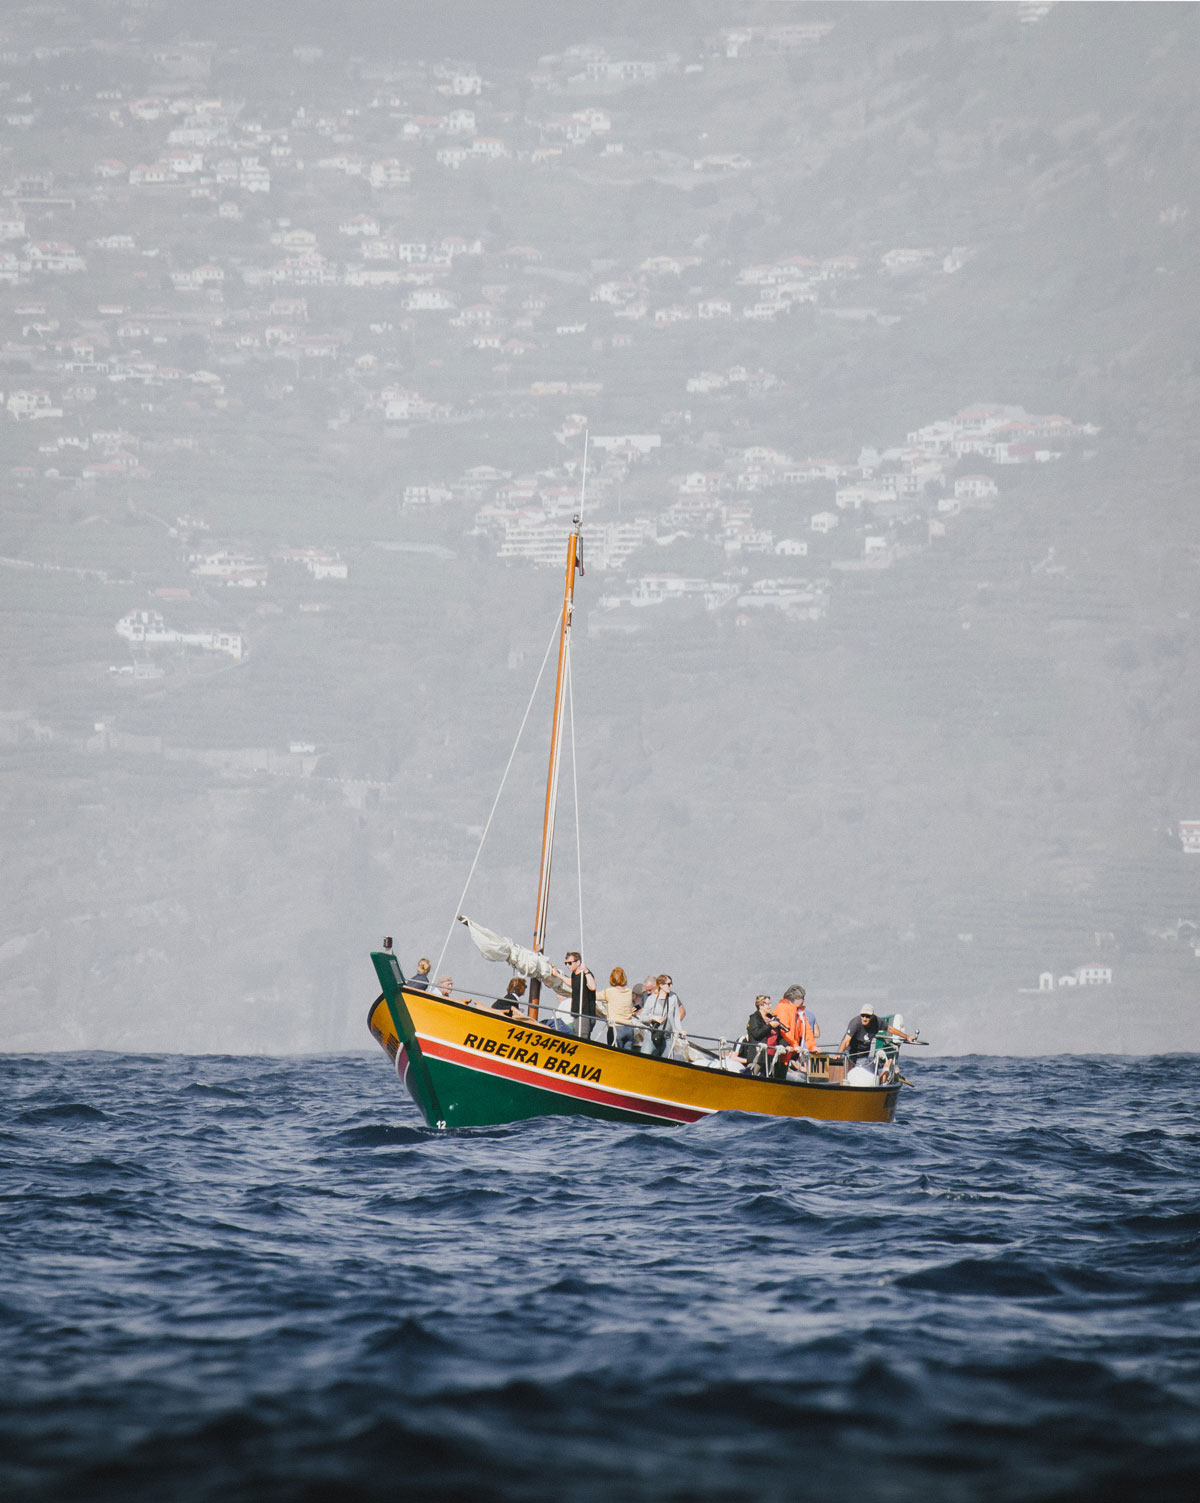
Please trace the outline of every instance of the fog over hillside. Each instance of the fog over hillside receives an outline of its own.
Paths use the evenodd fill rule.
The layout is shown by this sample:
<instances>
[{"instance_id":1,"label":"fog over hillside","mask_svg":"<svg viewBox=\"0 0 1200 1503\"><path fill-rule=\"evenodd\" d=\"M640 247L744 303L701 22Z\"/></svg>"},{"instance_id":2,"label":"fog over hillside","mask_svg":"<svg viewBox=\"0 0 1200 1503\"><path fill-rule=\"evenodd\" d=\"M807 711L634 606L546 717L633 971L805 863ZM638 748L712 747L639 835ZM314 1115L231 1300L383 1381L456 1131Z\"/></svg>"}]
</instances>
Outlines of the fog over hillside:
<instances>
[{"instance_id":1,"label":"fog over hillside","mask_svg":"<svg viewBox=\"0 0 1200 1503\"><path fill-rule=\"evenodd\" d=\"M756 992L803 981L828 1039L863 1001L902 1014L943 1053L1153 1052L1200 1049L1200 530L1196 522L1200 18L1194 5L753 3L437 5L71 0L6 9L0 24L0 762L0 1048L314 1052L362 1047L376 985L367 952L391 933L405 967L428 954L466 988L504 990L452 921L556 621L568 529L588 462L573 666L575 762L566 757L549 939L554 956L580 943L575 826L579 818L585 951L598 973L671 971L697 1033L738 1035ZM534 918L550 704L543 679L463 907L527 944Z\"/></svg>"}]
</instances>

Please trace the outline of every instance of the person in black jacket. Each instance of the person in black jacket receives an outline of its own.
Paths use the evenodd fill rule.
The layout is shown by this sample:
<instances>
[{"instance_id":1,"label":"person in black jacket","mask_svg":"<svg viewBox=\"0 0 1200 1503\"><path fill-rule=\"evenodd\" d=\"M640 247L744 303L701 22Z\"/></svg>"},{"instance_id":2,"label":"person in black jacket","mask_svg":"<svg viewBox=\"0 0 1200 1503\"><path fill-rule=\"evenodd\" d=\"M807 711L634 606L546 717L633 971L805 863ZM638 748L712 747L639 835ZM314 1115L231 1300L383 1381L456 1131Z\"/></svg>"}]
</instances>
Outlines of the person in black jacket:
<instances>
[{"instance_id":1,"label":"person in black jacket","mask_svg":"<svg viewBox=\"0 0 1200 1503\"><path fill-rule=\"evenodd\" d=\"M524 1014L521 1008L521 1000L524 995L526 987L525 979L521 977L514 977L508 983L504 997L496 1000L491 1005L492 1009L511 1019L523 1018Z\"/></svg>"},{"instance_id":2,"label":"person in black jacket","mask_svg":"<svg viewBox=\"0 0 1200 1503\"><path fill-rule=\"evenodd\" d=\"M772 1002L769 995L762 994L755 998L755 1009L749 1016L746 1027L747 1039L740 1047L739 1053L747 1066L747 1073L758 1076L765 1076L773 1046L778 1036L776 1026L771 1016Z\"/></svg>"}]
</instances>

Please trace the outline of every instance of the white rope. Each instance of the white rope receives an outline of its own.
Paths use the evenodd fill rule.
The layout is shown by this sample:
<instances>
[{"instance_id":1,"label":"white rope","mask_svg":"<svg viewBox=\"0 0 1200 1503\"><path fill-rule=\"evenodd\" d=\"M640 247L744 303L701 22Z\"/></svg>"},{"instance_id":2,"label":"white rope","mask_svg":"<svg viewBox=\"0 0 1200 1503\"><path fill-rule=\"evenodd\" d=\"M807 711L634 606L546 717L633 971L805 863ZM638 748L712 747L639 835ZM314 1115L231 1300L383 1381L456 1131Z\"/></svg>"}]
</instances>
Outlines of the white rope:
<instances>
[{"instance_id":1,"label":"white rope","mask_svg":"<svg viewBox=\"0 0 1200 1503\"><path fill-rule=\"evenodd\" d=\"M582 853L580 833L580 806L579 802L574 715L572 660L570 646L568 641L567 670L568 700L570 723L572 772L573 781L577 869L577 886L579 929L579 950L586 966L586 951L584 941L582 874ZM580 540L582 543L582 525L586 499L590 430L585 428L579 511Z\"/></svg>"},{"instance_id":2,"label":"white rope","mask_svg":"<svg viewBox=\"0 0 1200 1503\"><path fill-rule=\"evenodd\" d=\"M578 785L574 715L572 658L569 645L566 665L567 679L575 821L575 837L577 860L577 881L579 936L579 952L587 961L584 943L581 841L580 830L580 806Z\"/></svg>"},{"instance_id":3,"label":"white rope","mask_svg":"<svg viewBox=\"0 0 1200 1503\"><path fill-rule=\"evenodd\" d=\"M556 611L554 627L515 741L507 763L465 884L446 935L434 972L435 977L440 974L443 961L459 915L463 910L468 889L472 880L503 791L508 775L514 760L553 647L561 627L561 608Z\"/></svg>"}]
</instances>

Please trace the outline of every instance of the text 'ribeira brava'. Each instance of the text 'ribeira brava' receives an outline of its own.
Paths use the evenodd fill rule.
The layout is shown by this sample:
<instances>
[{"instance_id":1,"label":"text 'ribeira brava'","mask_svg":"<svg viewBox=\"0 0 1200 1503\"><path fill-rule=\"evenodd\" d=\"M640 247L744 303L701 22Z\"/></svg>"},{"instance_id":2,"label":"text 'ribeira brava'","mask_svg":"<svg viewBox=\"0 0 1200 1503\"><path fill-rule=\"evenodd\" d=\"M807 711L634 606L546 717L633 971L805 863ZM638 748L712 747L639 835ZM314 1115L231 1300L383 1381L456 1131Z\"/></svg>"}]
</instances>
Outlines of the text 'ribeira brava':
<instances>
[{"instance_id":1,"label":"text 'ribeira brava'","mask_svg":"<svg viewBox=\"0 0 1200 1503\"><path fill-rule=\"evenodd\" d=\"M571 1060L570 1055L576 1051L577 1045L566 1045L566 1052L558 1052L559 1040L552 1038L538 1041L541 1049L530 1049L519 1043L517 1037L502 1041L468 1032L463 1041L464 1046L498 1058L505 1058L517 1063L550 1071L564 1077L570 1077L597 1083L601 1078L601 1069ZM523 1031L511 1030L518 1035Z\"/></svg>"}]
</instances>

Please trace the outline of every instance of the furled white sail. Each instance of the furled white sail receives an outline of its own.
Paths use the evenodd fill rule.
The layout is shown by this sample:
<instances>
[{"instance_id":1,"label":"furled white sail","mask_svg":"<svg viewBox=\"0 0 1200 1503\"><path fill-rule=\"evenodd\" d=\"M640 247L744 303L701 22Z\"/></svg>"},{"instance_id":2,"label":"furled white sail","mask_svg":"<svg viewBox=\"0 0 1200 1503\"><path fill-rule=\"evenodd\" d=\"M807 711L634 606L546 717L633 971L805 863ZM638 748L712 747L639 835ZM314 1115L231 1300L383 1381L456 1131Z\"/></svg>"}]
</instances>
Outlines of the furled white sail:
<instances>
[{"instance_id":1,"label":"furled white sail","mask_svg":"<svg viewBox=\"0 0 1200 1503\"><path fill-rule=\"evenodd\" d=\"M507 963L515 972L528 977L535 977L541 981L552 982L555 975L554 967L545 955L523 946L480 925L466 917L460 915L460 921L466 925L473 943L486 960Z\"/></svg>"}]
</instances>

